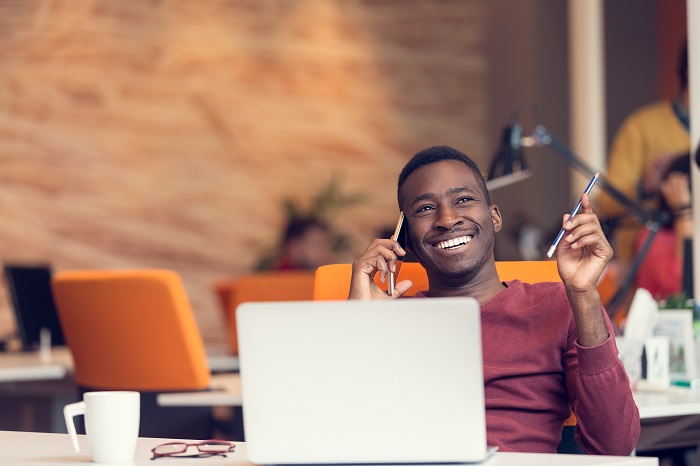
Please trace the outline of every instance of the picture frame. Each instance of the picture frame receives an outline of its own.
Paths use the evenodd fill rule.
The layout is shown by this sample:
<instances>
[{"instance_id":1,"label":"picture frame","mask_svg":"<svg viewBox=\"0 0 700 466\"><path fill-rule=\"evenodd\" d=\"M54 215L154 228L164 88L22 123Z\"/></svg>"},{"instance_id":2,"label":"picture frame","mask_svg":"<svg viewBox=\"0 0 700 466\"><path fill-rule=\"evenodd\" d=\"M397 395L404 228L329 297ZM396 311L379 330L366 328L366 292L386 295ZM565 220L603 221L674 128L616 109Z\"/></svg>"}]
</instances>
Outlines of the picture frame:
<instances>
[{"instance_id":1,"label":"picture frame","mask_svg":"<svg viewBox=\"0 0 700 466\"><path fill-rule=\"evenodd\" d=\"M698 376L695 359L695 349L692 310L681 309L677 310L660 310L658 314L658 318L652 334L668 336L669 340L669 352L670 376L672 380L690 380L694 379Z\"/></svg>"}]
</instances>

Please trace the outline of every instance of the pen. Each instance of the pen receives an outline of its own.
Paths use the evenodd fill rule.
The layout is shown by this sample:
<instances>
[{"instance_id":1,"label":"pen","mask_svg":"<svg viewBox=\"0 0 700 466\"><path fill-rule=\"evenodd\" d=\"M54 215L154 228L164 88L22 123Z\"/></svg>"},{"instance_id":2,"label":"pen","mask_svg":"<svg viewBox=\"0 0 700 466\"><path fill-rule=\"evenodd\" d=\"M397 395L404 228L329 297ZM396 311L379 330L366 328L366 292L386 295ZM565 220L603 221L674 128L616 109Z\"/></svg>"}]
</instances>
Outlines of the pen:
<instances>
[{"instance_id":1,"label":"pen","mask_svg":"<svg viewBox=\"0 0 700 466\"><path fill-rule=\"evenodd\" d=\"M392 240L397 241L399 236L404 218L404 213L401 211L394 233L391 238ZM394 285L395 285L394 281L395 277L394 278L394 273L390 271L389 274L388 292L389 296L393 296L394 292Z\"/></svg>"},{"instance_id":2,"label":"pen","mask_svg":"<svg viewBox=\"0 0 700 466\"><path fill-rule=\"evenodd\" d=\"M565 232L564 228L561 228L559 232L547 253L547 257L551 258L555 251ZM599 172L597 172L590 181L585 189L583 194L588 194L591 190L596 182L599 176ZM570 219L576 215L581 207L582 197L581 197L571 212L569 218Z\"/></svg>"}]
</instances>

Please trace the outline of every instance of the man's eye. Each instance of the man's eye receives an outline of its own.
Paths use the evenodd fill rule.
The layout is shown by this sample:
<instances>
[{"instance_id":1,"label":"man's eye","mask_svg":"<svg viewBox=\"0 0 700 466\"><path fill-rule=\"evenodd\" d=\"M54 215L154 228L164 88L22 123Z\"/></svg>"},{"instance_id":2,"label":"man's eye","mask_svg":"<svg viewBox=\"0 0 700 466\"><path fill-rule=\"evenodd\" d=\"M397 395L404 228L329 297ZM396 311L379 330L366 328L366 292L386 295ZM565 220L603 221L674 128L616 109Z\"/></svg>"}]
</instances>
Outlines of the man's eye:
<instances>
[{"instance_id":1,"label":"man's eye","mask_svg":"<svg viewBox=\"0 0 700 466\"><path fill-rule=\"evenodd\" d=\"M457 200L457 203L462 203L467 202L474 201L474 198L466 196L467 197L462 197Z\"/></svg>"},{"instance_id":2,"label":"man's eye","mask_svg":"<svg viewBox=\"0 0 700 466\"><path fill-rule=\"evenodd\" d=\"M425 206L420 206L416 211L416 213L424 212L426 211L433 210L433 207L430 205L423 205Z\"/></svg>"}]
</instances>

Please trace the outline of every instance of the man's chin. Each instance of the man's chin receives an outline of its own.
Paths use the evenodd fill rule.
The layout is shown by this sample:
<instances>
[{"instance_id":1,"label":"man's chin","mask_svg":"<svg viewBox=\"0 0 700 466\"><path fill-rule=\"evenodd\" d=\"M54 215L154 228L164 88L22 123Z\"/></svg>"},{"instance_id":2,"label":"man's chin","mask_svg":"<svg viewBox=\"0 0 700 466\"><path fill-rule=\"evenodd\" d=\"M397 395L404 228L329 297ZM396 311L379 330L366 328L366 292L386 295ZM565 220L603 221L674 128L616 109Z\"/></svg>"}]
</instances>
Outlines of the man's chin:
<instances>
[{"instance_id":1,"label":"man's chin","mask_svg":"<svg viewBox=\"0 0 700 466\"><path fill-rule=\"evenodd\" d=\"M478 270L475 268L462 268L457 270L449 269L441 269L440 274L447 280L453 282L462 282L463 280L471 278Z\"/></svg>"},{"instance_id":2,"label":"man's chin","mask_svg":"<svg viewBox=\"0 0 700 466\"><path fill-rule=\"evenodd\" d=\"M479 270L481 264L477 263L469 263L463 260L458 263L454 263L434 262L433 267L434 271L444 279L448 281L459 281L472 276Z\"/></svg>"}]
</instances>

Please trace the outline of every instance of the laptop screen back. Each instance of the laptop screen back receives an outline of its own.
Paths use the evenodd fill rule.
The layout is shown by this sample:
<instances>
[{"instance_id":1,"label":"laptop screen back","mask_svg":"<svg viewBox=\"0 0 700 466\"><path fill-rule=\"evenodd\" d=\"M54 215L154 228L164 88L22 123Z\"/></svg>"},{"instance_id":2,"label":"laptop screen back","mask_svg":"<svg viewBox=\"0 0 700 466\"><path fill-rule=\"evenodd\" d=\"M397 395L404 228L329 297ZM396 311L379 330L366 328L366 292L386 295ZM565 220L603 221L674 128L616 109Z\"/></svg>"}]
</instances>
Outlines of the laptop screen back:
<instances>
[{"instance_id":1,"label":"laptop screen back","mask_svg":"<svg viewBox=\"0 0 700 466\"><path fill-rule=\"evenodd\" d=\"M240 304L237 311L239 348L245 431L249 460L258 464L470 462L483 460L487 454L486 441L480 317L478 302L470 298L434 298L379 301L308 301Z\"/></svg>"},{"instance_id":2,"label":"laptop screen back","mask_svg":"<svg viewBox=\"0 0 700 466\"><path fill-rule=\"evenodd\" d=\"M34 350L39 348L41 329L46 328L50 331L52 346L65 346L65 341L53 298L51 287L51 270L49 266L43 265L19 265L5 264L4 269L6 282L15 315L17 327L23 350Z\"/></svg>"}]
</instances>

